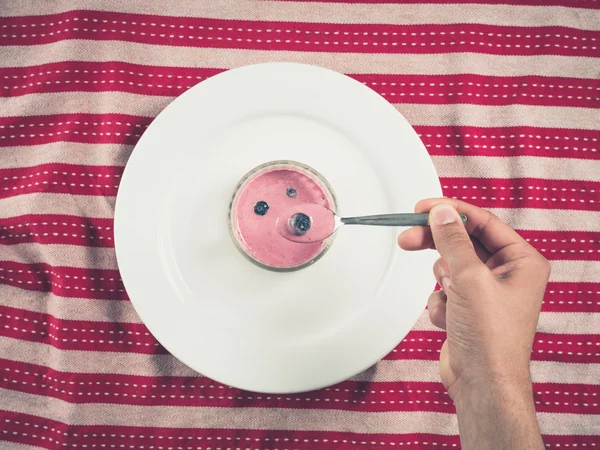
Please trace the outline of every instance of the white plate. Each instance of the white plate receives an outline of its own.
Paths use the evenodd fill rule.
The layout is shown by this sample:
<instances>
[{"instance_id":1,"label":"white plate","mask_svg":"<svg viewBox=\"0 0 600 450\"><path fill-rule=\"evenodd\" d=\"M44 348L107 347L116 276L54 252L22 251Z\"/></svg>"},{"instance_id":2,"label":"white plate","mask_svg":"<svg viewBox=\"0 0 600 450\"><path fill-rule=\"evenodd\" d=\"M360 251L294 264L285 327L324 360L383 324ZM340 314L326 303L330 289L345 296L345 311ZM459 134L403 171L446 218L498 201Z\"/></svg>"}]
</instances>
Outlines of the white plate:
<instances>
[{"instance_id":1,"label":"white plate","mask_svg":"<svg viewBox=\"0 0 600 450\"><path fill-rule=\"evenodd\" d=\"M234 188L243 175L258 164L273 160L300 160L322 173L334 188L342 215L351 215L411 211L416 200L441 194L435 169L419 137L394 107L372 90L346 76L315 66L286 63L270 63L243 67L214 76L181 95L156 118L140 140L128 163L119 189L115 218L116 251L124 284L140 317L162 345L188 366L217 381L250 391L282 393L312 390L340 382L370 367L395 347L408 332L424 308L434 282L431 268L435 258L433 252L405 253L396 248L397 229L372 227L343 227L329 252L312 267L291 273L274 273L254 266L241 255L231 241L227 228L228 206Z\"/></svg>"}]
</instances>

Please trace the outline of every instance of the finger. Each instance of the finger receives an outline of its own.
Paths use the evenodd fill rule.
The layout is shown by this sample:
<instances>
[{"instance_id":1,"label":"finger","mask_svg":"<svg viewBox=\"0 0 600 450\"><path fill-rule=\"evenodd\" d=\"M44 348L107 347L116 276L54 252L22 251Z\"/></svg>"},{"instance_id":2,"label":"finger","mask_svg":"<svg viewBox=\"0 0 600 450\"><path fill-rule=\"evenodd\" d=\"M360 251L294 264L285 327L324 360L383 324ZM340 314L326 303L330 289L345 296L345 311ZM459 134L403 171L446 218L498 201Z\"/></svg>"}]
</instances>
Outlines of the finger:
<instances>
[{"instance_id":1,"label":"finger","mask_svg":"<svg viewBox=\"0 0 600 450\"><path fill-rule=\"evenodd\" d=\"M447 278L451 278L450 268L447 262L443 258L439 258L434 264L433 269L434 275L438 284L444 289L444 285L448 282L443 279Z\"/></svg>"},{"instance_id":2,"label":"finger","mask_svg":"<svg viewBox=\"0 0 600 450\"><path fill-rule=\"evenodd\" d=\"M481 266L482 264L475 251L474 247L457 211L454 207L446 203L436 204L431 210L429 222L434 242L438 251L447 263L450 269L451 273L455 275L470 267Z\"/></svg>"},{"instance_id":3,"label":"finger","mask_svg":"<svg viewBox=\"0 0 600 450\"><path fill-rule=\"evenodd\" d=\"M402 232L398 237L398 245L404 250L410 251L428 249L433 248L433 240L430 229L426 227L412 227Z\"/></svg>"},{"instance_id":4,"label":"finger","mask_svg":"<svg viewBox=\"0 0 600 450\"><path fill-rule=\"evenodd\" d=\"M446 330L446 305L447 299L446 294L442 291L435 291L429 296L428 303L428 312L431 323L435 326L442 329Z\"/></svg>"},{"instance_id":5,"label":"finger","mask_svg":"<svg viewBox=\"0 0 600 450\"><path fill-rule=\"evenodd\" d=\"M423 227L419 226L410 228L402 232L398 237L398 243L401 248L406 251L414 251L428 249L435 249L431 232L430 227ZM477 255L483 263L487 262L490 258L492 254L475 238L471 238Z\"/></svg>"},{"instance_id":6,"label":"finger","mask_svg":"<svg viewBox=\"0 0 600 450\"><path fill-rule=\"evenodd\" d=\"M488 211L459 200L446 198L438 198L419 201L415 207L415 212L429 212L435 205L444 204L451 204L461 214L466 215L468 219L465 225L469 234L477 238L485 247L489 252L494 253L509 245L517 243L529 245L521 236L508 225L503 222L497 217Z\"/></svg>"}]
</instances>

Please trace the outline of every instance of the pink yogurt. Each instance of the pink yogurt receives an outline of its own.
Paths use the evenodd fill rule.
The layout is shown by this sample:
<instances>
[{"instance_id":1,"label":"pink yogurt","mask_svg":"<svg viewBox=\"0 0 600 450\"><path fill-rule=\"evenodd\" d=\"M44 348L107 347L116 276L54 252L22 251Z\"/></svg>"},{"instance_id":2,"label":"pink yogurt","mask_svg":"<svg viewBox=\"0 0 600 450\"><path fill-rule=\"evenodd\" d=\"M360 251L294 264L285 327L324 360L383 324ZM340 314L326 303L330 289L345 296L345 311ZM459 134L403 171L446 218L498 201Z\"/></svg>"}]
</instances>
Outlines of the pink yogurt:
<instances>
[{"instance_id":1,"label":"pink yogurt","mask_svg":"<svg viewBox=\"0 0 600 450\"><path fill-rule=\"evenodd\" d=\"M270 268L284 270L301 266L313 260L327 246L327 242L302 243L292 242L286 239L278 233L277 226L279 216L297 205L308 204L318 204L328 208L334 208L332 197L328 190L315 174L298 166L289 164L276 164L260 169L241 186L234 198L231 214L231 222L233 234L242 250L253 259ZM256 214L255 208L259 202L266 202L268 209L264 215ZM264 203L262 208L259 212L264 212Z\"/></svg>"}]
</instances>

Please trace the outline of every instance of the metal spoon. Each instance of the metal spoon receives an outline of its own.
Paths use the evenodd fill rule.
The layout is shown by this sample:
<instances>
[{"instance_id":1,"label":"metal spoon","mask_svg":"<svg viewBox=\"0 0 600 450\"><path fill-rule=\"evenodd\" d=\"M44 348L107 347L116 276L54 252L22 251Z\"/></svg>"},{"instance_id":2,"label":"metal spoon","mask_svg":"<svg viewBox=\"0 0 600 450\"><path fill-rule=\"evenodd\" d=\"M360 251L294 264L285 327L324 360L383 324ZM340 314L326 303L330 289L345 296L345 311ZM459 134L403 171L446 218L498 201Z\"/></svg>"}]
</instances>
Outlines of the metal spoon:
<instances>
[{"instance_id":1,"label":"metal spoon","mask_svg":"<svg viewBox=\"0 0 600 450\"><path fill-rule=\"evenodd\" d=\"M415 226L429 226L429 213L403 213L350 217L343 218L337 215L331 210L322 205L309 203L296 206L285 211L278 217L276 227L279 234L288 240L299 243L311 243L325 240L338 230L342 225L360 225L406 227ZM462 222L466 223L467 219L466 215L461 215Z\"/></svg>"}]
</instances>

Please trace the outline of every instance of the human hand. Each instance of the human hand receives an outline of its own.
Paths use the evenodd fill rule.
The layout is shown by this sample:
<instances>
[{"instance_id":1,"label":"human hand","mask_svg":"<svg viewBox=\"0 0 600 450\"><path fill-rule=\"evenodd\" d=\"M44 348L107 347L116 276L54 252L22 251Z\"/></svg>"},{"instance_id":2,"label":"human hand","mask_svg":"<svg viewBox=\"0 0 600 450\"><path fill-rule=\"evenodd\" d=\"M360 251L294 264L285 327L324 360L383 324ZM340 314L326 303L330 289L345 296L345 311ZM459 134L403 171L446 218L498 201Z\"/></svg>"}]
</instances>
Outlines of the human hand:
<instances>
[{"instance_id":1,"label":"human hand","mask_svg":"<svg viewBox=\"0 0 600 450\"><path fill-rule=\"evenodd\" d=\"M521 439L515 448L538 448L540 443L532 400L529 365L531 351L544 291L550 272L550 263L513 230L491 213L461 201L443 198L423 200L416 205L415 212L430 212L430 228L417 227L406 230L398 238L399 246L406 250L437 249L441 256L434 265L434 274L442 289L433 293L427 302L431 323L447 331L447 339L443 345L440 356L441 379L457 407L462 441L461 410L472 419L468 421L473 428L470 441L475 449L479 445L487 445L495 439L500 448L513 448L499 437L485 441L485 424L475 424L478 420L473 413L486 415L486 407L498 414L508 404L518 404L518 414L528 411L529 427L525 435L531 437L531 446L525 447ZM505 418L514 419L519 427L526 427L527 421L508 409ZM459 213L469 217L465 226L461 222ZM496 417L494 427L503 422Z\"/></svg>"}]
</instances>

